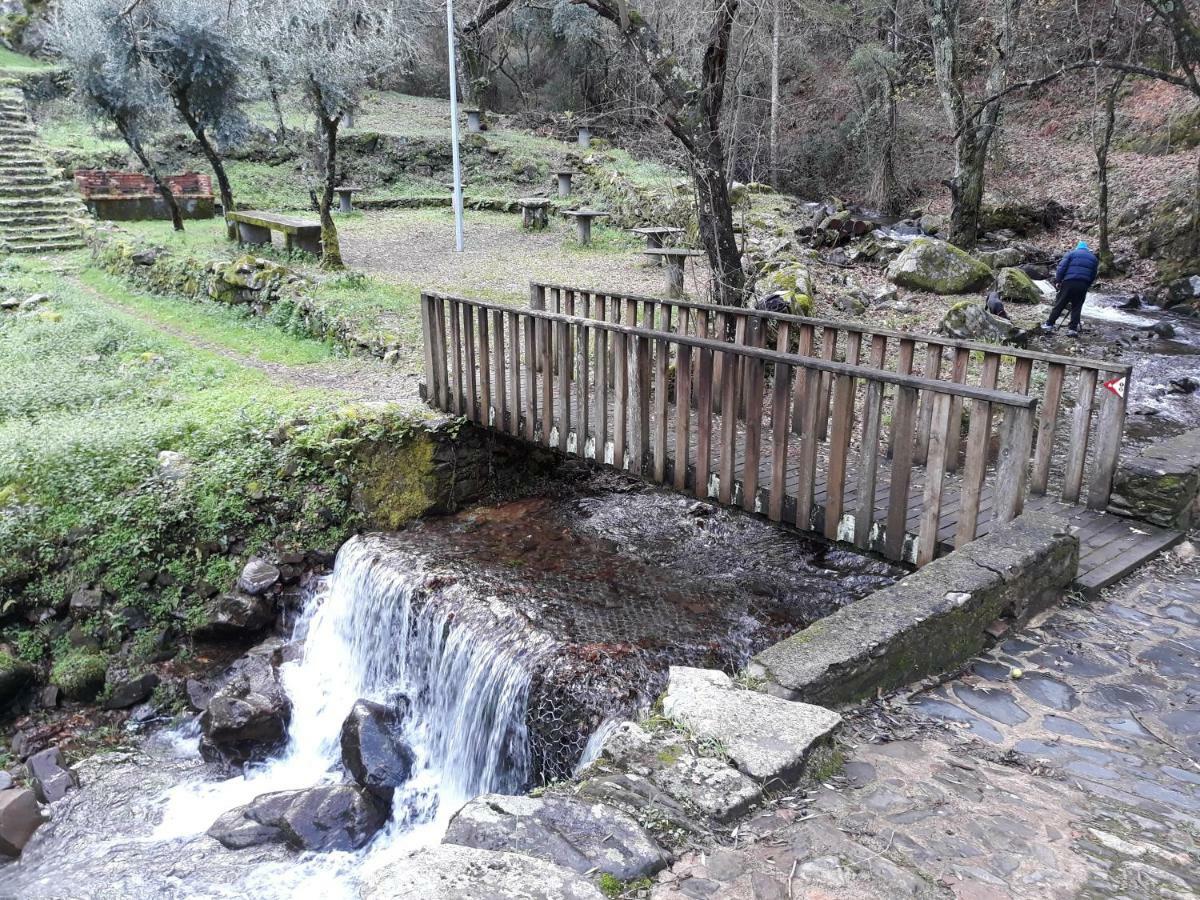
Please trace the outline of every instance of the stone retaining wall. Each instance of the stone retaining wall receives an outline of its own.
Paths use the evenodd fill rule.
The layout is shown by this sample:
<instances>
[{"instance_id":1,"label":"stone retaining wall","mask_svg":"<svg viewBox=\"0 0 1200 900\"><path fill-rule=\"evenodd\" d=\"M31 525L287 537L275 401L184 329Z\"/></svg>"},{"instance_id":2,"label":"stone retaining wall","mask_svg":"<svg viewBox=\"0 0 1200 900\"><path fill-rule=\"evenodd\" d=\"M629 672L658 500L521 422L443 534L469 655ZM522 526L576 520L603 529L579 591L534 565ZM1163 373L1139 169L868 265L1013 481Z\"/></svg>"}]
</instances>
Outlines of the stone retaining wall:
<instances>
[{"instance_id":1,"label":"stone retaining wall","mask_svg":"<svg viewBox=\"0 0 1200 900\"><path fill-rule=\"evenodd\" d=\"M842 705L892 690L925 677L955 669L1000 634L1054 603L1075 577L1078 565L1078 539L1068 533L1065 521L1028 512L1012 522L925 567L897 583L840 610L755 656L748 667L749 675L765 680L768 692L789 699L824 705Z\"/></svg>"},{"instance_id":2,"label":"stone retaining wall","mask_svg":"<svg viewBox=\"0 0 1200 900\"><path fill-rule=\"evenodd\" d=\"M1117 473L1109 506L1111 512L1140 519L1165 528L1185 530L1200 518L1200 429L1194 429L1177 436L1154 443L1145 448L1134 458L1122 461Z\"/></svg>"}]
</instances>

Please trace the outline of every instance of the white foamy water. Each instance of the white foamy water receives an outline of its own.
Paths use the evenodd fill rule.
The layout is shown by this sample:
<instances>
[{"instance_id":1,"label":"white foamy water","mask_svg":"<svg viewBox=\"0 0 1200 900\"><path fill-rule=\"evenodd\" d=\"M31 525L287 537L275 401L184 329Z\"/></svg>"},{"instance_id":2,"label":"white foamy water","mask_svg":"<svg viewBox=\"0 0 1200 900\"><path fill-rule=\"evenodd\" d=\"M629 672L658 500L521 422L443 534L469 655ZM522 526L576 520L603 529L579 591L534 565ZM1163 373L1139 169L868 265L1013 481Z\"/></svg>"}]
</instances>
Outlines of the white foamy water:
<instances>
[{"instance_id":1,"label":"white foamy water","mask_svg":"<svg viewBox=\"0 0 1200 900\"><path fill-rule=\"evenodd\" d=\"M356 853L306 854L287 864L269 864L247 874L246 890L256 897L322 896L325 900L352 895L355 878L404 850L439 841L450 817L470 799L486 792L518 792L528 783L530 756L525 722L531 661L548 648L530 644L528 633L485 602L451 586L426 590L419 560L408 569L379 565L368 542L355 538L341 549L333 572L310 601L294 634L303 644L303 658L281 666L281 677L293 705L288 743L278 757L226 782L184 784L169 791L155 839L168 840L202 833L222 814L267 792L308 788L326 781L341 781L340 728L359 698L387 702L402 693L411 704L403 729L417 760L412 781L395 793L393 819L368 847Z\"/></svg>"}]
</instances>

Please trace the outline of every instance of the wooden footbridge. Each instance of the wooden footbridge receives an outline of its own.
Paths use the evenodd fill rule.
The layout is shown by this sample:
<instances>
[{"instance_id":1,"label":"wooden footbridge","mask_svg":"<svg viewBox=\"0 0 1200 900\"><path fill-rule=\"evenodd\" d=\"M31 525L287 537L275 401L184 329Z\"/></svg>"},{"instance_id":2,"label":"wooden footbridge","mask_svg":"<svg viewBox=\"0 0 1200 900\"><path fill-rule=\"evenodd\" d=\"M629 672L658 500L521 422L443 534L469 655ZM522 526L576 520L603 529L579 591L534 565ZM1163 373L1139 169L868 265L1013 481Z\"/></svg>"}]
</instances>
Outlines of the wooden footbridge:
<instances>
[{"instance_id":1,"label":"wooden footbridge","mask_svg":"<svg viewBox=\"0 0 1200 900\"><path fill-rule=\"evenodd\" d=\"M1128 365L878 329L853 323L535 283L528 309L435 293L421 295L427 400L434 406L519 439L624 469L659 484L735 506L919 566L1031 508L1055 509L1068 518L1081 539L1080 586L1091 591L1110 583L1176 539L1177 534L1105 513L1118 463L1131 370Z\"/></svg>"}]
</instances>

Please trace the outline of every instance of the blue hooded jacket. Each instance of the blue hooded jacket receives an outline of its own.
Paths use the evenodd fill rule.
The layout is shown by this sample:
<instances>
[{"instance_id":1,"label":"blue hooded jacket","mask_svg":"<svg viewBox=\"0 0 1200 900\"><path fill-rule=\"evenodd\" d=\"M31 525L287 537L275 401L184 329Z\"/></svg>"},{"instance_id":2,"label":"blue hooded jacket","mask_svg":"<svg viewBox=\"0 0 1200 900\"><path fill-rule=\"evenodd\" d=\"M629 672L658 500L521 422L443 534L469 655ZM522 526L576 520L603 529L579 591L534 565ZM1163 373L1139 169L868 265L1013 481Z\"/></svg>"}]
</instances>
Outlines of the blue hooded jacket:
<instances>
[{"instance_id":1,"label":"blue hooded jacket","mask_svg":"<svg viewBox=\"0 0 1200 900\"><path fill-rule=\"evenodd\" d=\"M1058 265L1056 273L1056 279L1059 284L1069 281L1082 282L1089 286L1095 281L1099 271L1099 258L1087 247L1086 243L1081 242L1076 249L1065 255Z\"/></svg>"}]
</instances>

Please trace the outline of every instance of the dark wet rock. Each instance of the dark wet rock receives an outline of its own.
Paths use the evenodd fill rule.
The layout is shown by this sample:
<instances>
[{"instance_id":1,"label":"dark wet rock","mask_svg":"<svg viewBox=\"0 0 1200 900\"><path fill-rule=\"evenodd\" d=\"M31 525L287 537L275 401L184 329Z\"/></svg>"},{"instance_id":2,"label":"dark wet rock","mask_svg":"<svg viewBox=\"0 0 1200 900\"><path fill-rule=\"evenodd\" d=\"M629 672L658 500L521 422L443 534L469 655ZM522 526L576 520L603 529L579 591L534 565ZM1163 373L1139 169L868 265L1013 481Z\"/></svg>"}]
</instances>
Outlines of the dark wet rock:
<instances>
[{"instance_id":1,"label":"dark wet rock","mask_svg":"<svg viewBox=\"0 0 1200 900\"><path fill-rule=\"evenodd\" d=\"M209 682L196 679L188 679L185 684L185 691L190 707L199 712L203 712L207 707L209 702L216 691L216 687Z\"/></svg>"},{"instance_id":2,"label":"dark wet rock","mask_svg":"<svg viewBox=\"0 0 1200 900\"><path fill-rule=\"evenodd\" d=\"M374 798L353 785L331 784L305 790L269 793L256 798L250 803L223 814L208 830L209 835L230 849L239 849L271 843L283 843L296 850L318 851L359 849L367 843L386 821L386 813Z\"/></svg>"},{"instance_id":3,"label":"dark wet rock","mask_svg":"<svg viewBox=\"0 0 1200 900\"><path fill-rule=\"evenodd\" d=\"M1077 693L1071 686L1056 678L1039 673L1030 673L1017 682L1018 688L1028 696L1045 706L1061 711L1070 711L1079 705L1079 699Z\"/></svg>"},{"instance_id":4,"label":"dark wet rock","mask_svg":"<svg viewBox=\"0 0 1200 900\"><path fill-rule=\"evenodd\" d=\"M201 621L193 630L194 636L201 640L225 640L252 637L260 633L274 622L275 612L273 602L263 597L239 592L230 594L224 594L209 600L204 604Z\"/></svg>"},{"instance_id":5,"label":"dark wet rock","mask_svg":"<svg viewBox=\"0 0 1200 900\"><path fill-rule=\"evenodd\" d=\"M35 680L35 671L32 665L4 651L0 651L0 709L18 697Z\"/></svg>"},{"instance_id":6,"label":"dark wet rock","mask_svg":"<svg viewBox=\"0 0 1200 900\"><path fill-rule=\"evenodd\" d=\"M590 879L569 869L524 854L490 851L450 844L443 844L415 851L383 866L365 877L359 891L360 900L394 900L397 896L397 886L402 885L407 893L422 900L603 900L604 896Z\"/></svg>"},{"instance_id":7,"label":"dark wet rock","mask_svg":"<svg viewBox=\"0 0 1200 900\"><path fill-rule=\"evenodd\" d=\"M990 313L982 304L970 301L964 301L951 306L947 311L939 327L941 332L955 339L980 340L995 343L1003 343L1020 341L1023 332L1008 321Z\"/></svg>"},{"instance_id":8,"label":"dark wet rock","mask_svg":"<svg viewBox=\"0 0 1200 900\"><path fill-rule=\"evenodd\" d=\"M1029 716L1006 689L990 689L982 690L963 684L956 684L953 689L955 696L969 708L988 718L1006 725L1014 725L1027 720Z\"/></svg>"},{"instance_id":9,"label":"dark wet rock","mask_svg":"<svg viewBox=\"0 0 1200 900\"><path fill-rule=\"evenodd\" d=\"M1168 339L1175 337L1176 331L1173 325L1167 322L1158 322L1146 329L1151 334L1159 338Z\"/></svg>"},{"instance_id":10,"label":"dark wet rock","mask_svg":"<svg viewBox=\"0 0 1200 900\"><path fill-rule=\"evenodd\" d=\"M264 758L284 743L291 711L290 702L279 680L278 674L270 659L270 651L259 648L233 664L228 682L211 697L201 718L202 731L201 752L208 759L223 759L236 764Z\"/></svg>"},{"instance_id":11,"label":"dark wet rock","mask_svg":"<svg viewBox=\"0 0 1200 900\"><path fill-rule=\"evenodd\" d=\"M45 803L54 803L63 798L75 785L74 776L65 767L61 752L58 747L50 747L28 757L25 764L38 799Z\"/></svg>"},{"instance_id":12,"label":"dark wet rock","mask_svg":"<svg viewBox=\"0 0 1200 900\"><path fill-rule=\"evenodd\" d=\"M1200 389L1200 382L1189 376L1183 376L1176 379L1170 379L1169 384L1171 393L1183 394L1186 395L1194 393L1198 389Z\"/></svg>"},{"instance_id":13,"label":"dark wet rock","mask_svg":"<svg viewBox=\"0 0 1200 900\"><path fill-rule=\"evenodd\" d=\"M279 581L281 574L279 568L263 559L253 558L245 565L238 579L238 586L240 590L253 596L262 595Z\"/></svg>"},{"instance_id":14,"label":"dark wet rock","mask_svg":"<svg viewBox=\"0 0 1200 900\"><path fill-rule=\"evenodd\" d=\"M11 773L4 770L0 770L0 790L7 790L13 787L14 783L14 779Z\"/></svg>"},{"instance_id":15,"label":"dark wet rock","mask_svg":"<svg viewBox=\"0 0 1200 900\"><path fill-rule=\"evenodd\" d=\"M934 697L923 697L914 703L914 708L930 717L966 724L972 732L982 739L994 744L1000 744L1004 739L998 729L990 723L974 714L947 700Z\"/></svg>"},{"instance_id":16,"label":"dark wet rock","mask_svg":"<svg viewBox=\"0 0 1200 900\"><path fill-rule=\"evenodd\" d=\"M1117 472L1109 508L1120 514L1142 519L1163 527L1185 529L1194 519L1200 491L1200 429L1193 430L1156 442L1142 449L1136 457L1123 460Z\"/></svg>"},{"instance_id":17,"label":"dark wet rock","mask_svg":"<svg viewBox=\"0 0 1200 900\"><path fill-rule=\"evenodd\" d=\"M159 676L151 671L136 675L110 669L107 681L110 691L104 702L105 709L117 710L129 708L143 702L149 698L160 681Z\"/></svg>"},{"instance_id":18,"label":"dark wet rock","mask_svg":"<svg viewBox=\"0 0 1200 900\"><path fill-rule=\"evenodd\" d=\"M669 855L633 818L609 806L565 797L547 796L539 798L488 795L469 802L451 821L443 842L489 850L512 851L540 858L583 874L595 871L606 873L623 882L654 875L671 862Z\"/></svg>"},{"instance_id":19,"label":"dark wet rock","mask_svg":"<svg viewBox=\"0 0 1200 900\"><path fill-rule=\"evenodd\" d=\"M97 611L102 607L104 598L102 589L97 588L83 587L76 590L72 595L69 602L69 607L72 614L87 614Z\"/></svg>"},{"instance_id":20,"label":"dark wet rock","mask_svg":"<svg viewBox=\"0 0 1200 900\"><path fill-rule=\"evenodd\" d=\"M0 854L13 858L18 857L35 832L44 822L35 796L32 790L18 788L0 789Z\"/></svg>"},{"instance_id":21,"label":"dark wet rock","mask_svg":"<svg viewBox=\"0 0 1200 900\"><path fill-rule=\"evenodd\" d=\"M404 709L360 699L354 705L341 730L340 739L343 763L354 778L360 785L385 802L390 802L394 789L405 784L411 776L415 762L415 756L401 734Z\"/></svg>"}]
</instances>

